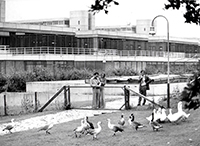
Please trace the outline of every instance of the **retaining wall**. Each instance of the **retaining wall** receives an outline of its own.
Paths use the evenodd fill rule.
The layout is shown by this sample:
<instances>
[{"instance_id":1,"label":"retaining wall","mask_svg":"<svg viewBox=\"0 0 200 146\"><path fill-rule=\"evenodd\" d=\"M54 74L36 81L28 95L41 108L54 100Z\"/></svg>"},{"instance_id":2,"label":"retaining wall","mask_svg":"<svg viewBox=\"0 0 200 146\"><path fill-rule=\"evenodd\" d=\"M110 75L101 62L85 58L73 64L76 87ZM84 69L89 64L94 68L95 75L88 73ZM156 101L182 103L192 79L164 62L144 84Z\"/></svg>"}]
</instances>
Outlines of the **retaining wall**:
<instances>
[{"instance_id":1,"label":"retaining wall","mask_svg":"<svg viewBox=\"0 0 200 146\"><path fill-rule=\"evenodd\" d=\"M71 87L70 90L70 99L72 104L76 102L91 101L92 101L92 90L89 84L85 84L84 80L80 80L82 81L63 81L41 82L31 82L27 83L27 92L21 93L8 93L8 92L0 94L0 115L4 115L4 95L6 95L6 101L8 114L16 114L29 112L33 112L35 109L35 92L37 92L38 108L44 105L61 87L66 85ZM122 88L125 84L110 84L105 86L105 98L114 98L118 97L123 98L124 94L124 92ZM147 93L147 95L154 96L156 96L161 95L166 96L167 92L167 84L151 84L150 89ZM64 105L64 96L63 92L44 110L50 110L59 109L63 107ZM186 85L186 83L171 83L170 86L170 94L177 92L181 92ZM138 84L129 84L128 87L129 85L132 90L138 91ZM135 95L132 92L131 95ZM72 87L77 87L75 88Z\"/></svg>"}]
</instances>

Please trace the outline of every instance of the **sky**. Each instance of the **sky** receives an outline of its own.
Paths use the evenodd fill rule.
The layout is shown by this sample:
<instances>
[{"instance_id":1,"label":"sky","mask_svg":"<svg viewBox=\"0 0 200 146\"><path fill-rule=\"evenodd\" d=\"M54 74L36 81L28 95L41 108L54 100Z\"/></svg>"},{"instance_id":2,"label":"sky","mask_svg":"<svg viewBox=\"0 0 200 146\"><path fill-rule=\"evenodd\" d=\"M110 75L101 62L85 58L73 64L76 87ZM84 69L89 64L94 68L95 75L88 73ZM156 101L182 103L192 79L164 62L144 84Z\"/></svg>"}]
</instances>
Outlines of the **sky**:
<instances>
[{"instance_id":1,"label":"sky","mask_svg":"<svg viewBox=\"0 0 200 146\"><path fill-rule=\"evenodd\" d=\"M149 19L151 20L158 15L163 15L168 19L169 23L169 35L174 37L195 38L200 38L200 25L184 23L184 19L183 14L185 10L183 7L179 10L164 10L164 4L167 3L167 0L115 0L120 3L118 6L113 4L108 8L109 12L110 13L106 14L102 11L96 14L95 19L96 26L115 26L131 24L134 25L136 24L136 20L141 19ZM95 0L6 0L6 21L31 20L39 19L58 18L64 18L62 17L68 18L70 11L79 10L89 10L90 5L93 4ZM165 19L161 17L156 18L157 24L157 35L167 35L167 23Z\"/></svg>"}]
</instances>

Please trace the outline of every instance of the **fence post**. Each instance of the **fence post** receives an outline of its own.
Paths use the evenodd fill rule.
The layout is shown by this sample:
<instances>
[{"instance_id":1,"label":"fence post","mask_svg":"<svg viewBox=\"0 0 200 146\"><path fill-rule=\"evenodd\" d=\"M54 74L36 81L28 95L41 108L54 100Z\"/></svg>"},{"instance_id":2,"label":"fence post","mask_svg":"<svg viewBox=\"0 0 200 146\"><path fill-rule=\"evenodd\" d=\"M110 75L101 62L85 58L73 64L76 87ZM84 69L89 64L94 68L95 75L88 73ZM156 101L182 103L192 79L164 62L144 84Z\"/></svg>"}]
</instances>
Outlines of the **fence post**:
<instances>
[{"instance_id":1,"label":"fence post","mask_svg":"<svg viewBox=\"0 0 200 146\"><path fill-rule=\"evenodd\" d=\"M124 87L124 91L125 103L125 108L126 110L130 109L129 101L130 97L130 91L128 90Z\"/></svg>"},{"instance_id":2,"label":"fence post","mask_svg":"<svg viewBox=\"0 0 200 146\"><path fill-rule=\"evenodd\" d=\"M67 109L68 102L67 101L67 97L66 86L64 86L64 108Z\"/></svg>"},{"instance_id":3,"label":"fence post","mask_svg":"<svg viewBox=\"0 0 200 146\"><path fill-rule=\"evenodd\" d=\"M72 108L71 107L70 94L70 86L68 84L68 108Z\"/></svg>"},{"instance_id":4,"label":"fence post","mask_svg":"<svg viewBox=\"0 0 200 146\"><path fill-rule=\"evenodd\" d=\"M7 113L7 109L6 98L6 94L4 94L4 115L9 115Z\"/></svg>"},{"instance_id":5,"label":"fence post","mask_svg":"<svg viewBox=\"0 0 200 146\"><path fill-rule=\"evenodd\" d=\"M38 104L37 97L37 92L35 92L35 113L38 109L38 105L37 102Z\"/></svg>"}]
</instances>

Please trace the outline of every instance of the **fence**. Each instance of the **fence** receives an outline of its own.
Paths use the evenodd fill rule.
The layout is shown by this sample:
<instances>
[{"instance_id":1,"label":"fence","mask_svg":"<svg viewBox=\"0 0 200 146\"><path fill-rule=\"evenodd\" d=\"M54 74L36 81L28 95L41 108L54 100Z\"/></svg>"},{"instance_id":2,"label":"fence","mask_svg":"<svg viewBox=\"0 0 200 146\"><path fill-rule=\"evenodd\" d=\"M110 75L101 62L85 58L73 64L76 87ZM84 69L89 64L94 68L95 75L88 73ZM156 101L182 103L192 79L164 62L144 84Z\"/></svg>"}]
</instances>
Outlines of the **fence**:
<instances>
[{"instance_id":1,"label":"fence","mask_svg":"<svg viewBox=\"0 0 200 146\"><path fill-rule=\"evenodd\" d=\"M0 115L11 115L29 113L35 112L39 112L51 110L61 110L73 108L78 109L91 109L92 105L92 90L90 86L63 86L63 87L59 89L56 93L50 92L36 92L16 93L12 93L6 92L1 94L0 97ZM106 86L105 93L106 97L105 99L106 103L108 103L106 108L104 109L119 109L124 102L124 95L123 91L122 86ZM112 90L117 90L114 95ZM109 94L110 90L113 93ZM116 103L118 104L120 105L116 105Z\"/></svg>"},{"instance_id":2,"label":"fence","mask_svg":"<svg viewBox=\"0 0 200 146\"><path fill-rule=\"evenodd\" d=\"M37 92L15 93L9 93L7 92L0 94L0 115L9 115L25 113L36 112L46 110L62 110L71 108L78 109L92 109L92 88L88 85L72 85L70 86L64 86L56 91L52 92L53 90L46 92ZM106 105L105 109L112 110L118 110L123 108L128 109L132 106L136 106L139 94L131 91L138 91L138 84L132 84L128 84L131 92L128 93L127 90L124 90L124 84L111 84L105 86L105 99ZM147 98L156 102L161 98L166 97L167 89L165 84L152 84L148 93ZM170 83L170 94L178 93L182 92L183 89L186 85L185 81L184 83ZM55 89L55 84L54 87Z\"/></svg>"},{"instance_id":3,"label":"fence","mask_svg":"<svg viewBox=\"0 0 200 146\"><path fill-rule=\"evenodd\" d=\"M49 47L43 46L45 47L18 47L12 48L4 47L0 47L0 54L4 54L21 55L42 55L46 54L63 55L88 55L113 56L136 56L158 57L166 57L168 56L168 52L166 51L162 51L142 50L127 50L107 49L99 49L98 52L96 48L88 48L68 47ZM195 53L175 52L170 52L169 56L171 57L169 58L193 58L195 55L196 57L200 56L200 54L199 53Z\"/></svg>"}]
</instances>

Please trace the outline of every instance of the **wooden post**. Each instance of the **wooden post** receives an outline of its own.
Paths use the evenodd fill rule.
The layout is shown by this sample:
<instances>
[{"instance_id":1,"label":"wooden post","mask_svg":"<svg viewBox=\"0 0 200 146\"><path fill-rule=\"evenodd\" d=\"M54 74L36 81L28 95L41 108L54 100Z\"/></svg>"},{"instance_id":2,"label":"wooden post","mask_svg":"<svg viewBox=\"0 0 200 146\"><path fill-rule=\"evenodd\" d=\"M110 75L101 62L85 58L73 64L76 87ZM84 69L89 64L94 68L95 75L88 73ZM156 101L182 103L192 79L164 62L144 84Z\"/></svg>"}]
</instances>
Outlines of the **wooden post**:
<instances>
[{"instance_id":1,"label":"wooden post","mask_svg":"<svg viewBox=\"0 0 200 146\"><path fill-rule=\"evenodd\" d=\"M38 105L37 102L38 104L37 97L37 92L35 92L35 113L38 109Z\"/></svg>"},{"instance_id":2,"label":"wooden post","mask_svg":"<svg viewBox=\"0 0 200 146\"><path fill-rule=\"evenodd\" d=\"M128 90L124 87L124 91L125 103L125 108L126 110L130 109L129 101L130 97L130 91Z\"/></svg>"},{"instance_id":3,"label":"wooden post","mask_svg":"<svg viewBox=\"0 0 200 146\"><path fill-rule=\"evenodd\" d=\"M72 108L71 107L70 94L70 86L68 86L68 108Z\"/></svg>"},{"instance_id":4,"label":"wooden post","mask_svg":"<svg viewBox=\"0 0 200 146\"><path fill-rule=\"evenodd\" d=\"M9 115L7 113L7 109L6 98L6 94L4 94L4 115Z\"/></svg>"},{"instance_id":5,"label":"wooden post","mask_svg":"<svg viewBox=\"0 0 200 146\"><path fill-rule=\"evenodd\" d=\"M66 86L64 86L64 108L67 109L68 101L67 102L67 97Z\"/></svg>"},{"instance_id":6,"label":"wooden post","mask_svg":"<svg viewBox=\"0 0 200 146\"><path fill-rule=\"evenodd\" d=\"M147 96L145 96L140 93L133 90L129 88L125 89L128 90L143 98L155 105L161 107L161 108L165 108L166 109L164 106L160 105L157 103L156 103L153 101L147 98L145 97ZM125 88L126 88L126 87L125 86Z\"/></svg>"},{"instance_id":7,"label":"wooden post","mask_svg":"<svg viewBox=\"0 0 200 146\"><path fill-rule=\"evenodd\" d=\"M38 112L42 112L55 98L63 91L63 87L58 91L56 93L56 95L55 93L51 99L49 99L49 100L45 105L38 110Z\"/></svg>"}]
</instances>

